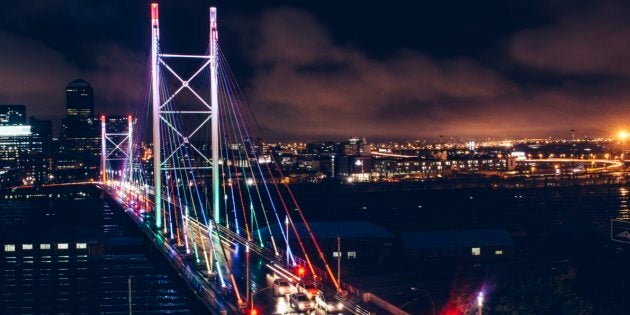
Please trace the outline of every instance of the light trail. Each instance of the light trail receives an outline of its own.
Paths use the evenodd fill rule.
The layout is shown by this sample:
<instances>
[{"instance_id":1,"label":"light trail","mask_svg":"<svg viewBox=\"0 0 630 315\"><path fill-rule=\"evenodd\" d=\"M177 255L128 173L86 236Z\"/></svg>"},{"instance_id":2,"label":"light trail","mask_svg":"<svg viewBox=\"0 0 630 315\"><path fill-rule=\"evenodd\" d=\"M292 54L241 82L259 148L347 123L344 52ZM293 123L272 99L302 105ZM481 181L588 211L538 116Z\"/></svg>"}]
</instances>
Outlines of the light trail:
<instances>
[{"instance_id":1,"label":"light trail","mask_svg":"<svg viewBox=\"0 0 630 315\"><path fill-rule=\"evenodd\" d=\"M587 168L583 171L588 172L600 172L600 171L623 167L625 162L613 160L599 159L582 159L560 158L548 158L546 159L527 159L518 162L533 163L560 163L564 164L568 163L577 164L603 164L606 165L601 167Z\"/></svg>"},{"instance_id":2,"label":"light trail","mask_svg":"<svg viewBox=\"0 0 630 315\"><path fill-rule=\"evenodd\" d=\"M406 155L390 153L379 152L377 151L372 151L371 154L373 156L387 157L402 158L418 158L418 156L416 155Z\"/></svg>"}]
</instances>

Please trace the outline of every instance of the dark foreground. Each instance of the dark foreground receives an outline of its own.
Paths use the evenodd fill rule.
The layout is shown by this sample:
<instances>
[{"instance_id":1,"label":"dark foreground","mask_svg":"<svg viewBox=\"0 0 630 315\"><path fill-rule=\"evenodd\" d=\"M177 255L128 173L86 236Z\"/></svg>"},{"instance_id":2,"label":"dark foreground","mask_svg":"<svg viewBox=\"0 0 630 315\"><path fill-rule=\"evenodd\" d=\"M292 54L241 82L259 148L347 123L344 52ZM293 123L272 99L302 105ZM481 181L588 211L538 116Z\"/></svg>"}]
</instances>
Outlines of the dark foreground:
<instances>
[{"instance_id":1,"label":"dark foreground","mask_svg":"<svg viewBox=\"0 0 630 315\"><path fill-rule=\"evenodd\" d=\"M131 292L132 310L134 314L173 313L202 313L206 311L163 257L154 249L128 217L113 203L101 199L101 192L94 186L68 186L62 187L2 191L0 195L0 256L0 314L11 314L82 313L129 314L128 296ZM15 245L15 251L7 251L6 245ZM132 286L129 292L129 280Z\"/></svg>"},{"instance_id":2,"label":"dark foreground","mask_svg":"<svg viewBox=\"0 0 630 315\"><path fill-rule=\"evenodd\" d=\"M506 230L516 242L515 252L508 257L487 260L470 258L470 249L457 257L423 258L412 257L398 238L399 250L392 249L388 260L378 265L376 270L347 276L347 280L384 297L413 314L431 313L432 309L456 314L476 309L476 294L482 290L486 293L483 313L548 314L625 314L630 307L628 280L630 276L630 245L610 241L610 218L629 218L628 200L630 193L627 185L606 185L504 189L478 188L434 190L408 186L403 189L392 189L392 185L363 185L307 185L294 187L298 197L311 220L361 219L383 226L396 235L410 231L496 229Z\"/></svg>"}]
</instances>

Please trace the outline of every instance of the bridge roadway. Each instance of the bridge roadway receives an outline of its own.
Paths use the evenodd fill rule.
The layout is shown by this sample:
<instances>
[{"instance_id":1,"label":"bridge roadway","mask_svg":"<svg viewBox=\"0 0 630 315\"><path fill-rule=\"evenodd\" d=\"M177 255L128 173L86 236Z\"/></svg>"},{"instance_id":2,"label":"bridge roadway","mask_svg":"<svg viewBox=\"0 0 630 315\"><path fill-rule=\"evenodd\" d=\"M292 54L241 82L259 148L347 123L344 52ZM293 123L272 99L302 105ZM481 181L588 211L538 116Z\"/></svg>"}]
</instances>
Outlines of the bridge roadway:
<instances>
[{"instance_id":1,"label":"bridge roadway","mask_svg":"<svg viewBox=\"0 0 630 315\"><path fill-rule=\"evenodd\" d=\"M207 266L197 262L192 252L187 254L184 246L178 246L177 242L166 238L153 228L153 215L146 213L139 215L135 212L125 210L128 214L146 235L154 242L156 246L187 283L191 289L211 312L215 314L237 314L243 311L239 306L230 282L228 274L223 274L225 288L221 288L220 277L215 273L208 275ZM291 309L288 302L288 296L276 296L272 287L272 283L275 277L281 276L285 278L290 277L281 273L277 273L272 270L282 266L283 262L270 257L275 256L271 250L259 246L250 242L250 285L253 303L259 314L304 314ZM216 246L214 258L219 260L219 265L226 266L228 262L232 264L232 269L234 277L241 295L245 293L246 273L245 246L247 239L222 226L218 226L221 240L228 255L228 261L226 261L220 247ZM344 305L344 312L334 314L353 314L366 315L370 313L354 301L337 294L334 290L323 286L319 286L321 290L332 296ZM194 236L197 244L209 244L207 227L190 217L188 226L193 228L190 234ZM120 198L114 189L106 187L105 191L125 209L129 209L127 202ZM320 309L316 309L306 314L318 315L327 313ZM218 244L218 239L214 239L214 244ZM217 237L217 233L213 233L213 237Z\"/></svg>"}]
</instances>

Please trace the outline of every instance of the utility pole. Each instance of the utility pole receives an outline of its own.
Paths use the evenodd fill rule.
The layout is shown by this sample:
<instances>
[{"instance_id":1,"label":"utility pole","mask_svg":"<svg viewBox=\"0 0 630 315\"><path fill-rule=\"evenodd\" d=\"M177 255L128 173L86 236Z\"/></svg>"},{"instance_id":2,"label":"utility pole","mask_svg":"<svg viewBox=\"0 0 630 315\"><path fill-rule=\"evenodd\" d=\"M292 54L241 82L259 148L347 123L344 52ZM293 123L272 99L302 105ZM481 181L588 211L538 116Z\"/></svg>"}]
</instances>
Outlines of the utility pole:
<instances>
[{"instance_id":1,"label":"utility pole","mask_svg":"<svg viewBox=\"0 0 630 315\"><path fill-rule=\"evenodd\" d=\"M286 263L288 267L290 263L289 261L290 257L289 252L290 248L289 250L289 218L287 215L285 218L285 222L286 246Z\"/></svg>"},{"instance_id":2,"label":"utility pole","mask_svg":"<svg viewBox=\"0 0 630 315\"><path fill-rule=\"evenodd\" d=\"M246 297L245 301L251 301L250 298L251 298L250 293L250 274L249 276L250 270L250 251L249 246L250 240L248 240L246 247Z\"/></svg>"},{"instance_id":3,"label":"utility pole","mask_svg":"<svg viewBox=\"0 0 630 315\"><path fill-rule=\"evenodd\" d=\"M337 283L340 284L341 284L340 280L341 276L341 240L339 235L337 235Z\"/></svg>"},{"instance_id":4,"label":"utility pole","mask_svg":"<svg viewBox=\"0 0 630 315\"><path fill-rule=\"evenodd\" d=\"M132 315L132 308L131 291L131 274L128 278L128 307L129 315Z\"/></svg>"},{"instance_id":5,"label":"utility pole","mask_svg":"<svg viewBox=\"0 0 630 315\"><path fill-rule=\"evenodd\" d=\"M477 296L477 297L478 315L482 315L483 313L484 295L485 294L481 291L480 291Z\"/></svg>"}]
</instances>

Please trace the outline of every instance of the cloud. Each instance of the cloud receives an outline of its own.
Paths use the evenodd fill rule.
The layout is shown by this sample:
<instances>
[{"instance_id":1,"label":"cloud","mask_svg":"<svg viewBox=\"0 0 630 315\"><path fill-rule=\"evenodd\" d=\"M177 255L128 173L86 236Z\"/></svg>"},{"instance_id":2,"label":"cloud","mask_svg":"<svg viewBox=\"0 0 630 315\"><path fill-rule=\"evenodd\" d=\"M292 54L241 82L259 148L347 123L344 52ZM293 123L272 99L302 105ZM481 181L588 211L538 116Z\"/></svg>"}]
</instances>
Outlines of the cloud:
<instances>
[{"instance_id":1,"label":"cloud","mask_svg":"<svg viewBox=\"0 0 630 315\"><path fill-rule=\"evenodd\" d=\"M507 78L505 74L491 67L492 61L467 58L436 58L417 52L403 49L386 58L373 59L359 49L334 42L325 29L312 14L295 9L281 8L264 12L257 21L255 40L246 38L255 72L246 91L253 109L268 133L277 138L335 138L353 135L363 135L374 138L458 136L473 137L507 137L565 135L568 129L577 129L581 135L600 136L628 123L621 112L630 101L630 81L609 76L625 75L630 69L629 48L625 40L627 29L619 19L613 19L605 8L589 13L571 13L552 26L518 32L510 40L510 53L520 63L565 76L560 82L550 84L543 82L517 83ZM598 80L581 79L582 74L607 74ZM611 18L607 23L602 23L602 15Z\"/></svg>"},{"instance_id":2,"label":"cloud","mask_svg":"<svg viewBox=\"0 0 630 315\"><path fill-rule=\"evenodd\" d=\"M92 55L94 66L89 69L83 69L65 58L63 54L39 40L0 30L0 40L5 48L0 51L0 103L11 103L26 104L28 114L39 118L59 120L65 114L65 85L76 78L83 78L89 81L95 89L96 111L103 111L106 106L108 112L128 112L132 105L140 103L144 81L146 62L144 56L112 43L96 46Z\"/></svg>"},{"instance_id":3,"label":"cloud","mask_svg":"<svg viewBox=\"0 0 630 315\"><path fill-rule=\"evenodd\" d=\"M283 8L262 13L257 27L258 33L251 59L257 69L248 90L254 109L268 129L279 135L290 136L310 135L333 136L357 134L380 137L423 135L442 132L434 129L451 128L453 118L474 115L480 106L481 102L498 98L517 92L518 88L497 72L467 58L446 59L440 60L408 50L403 50L385 60L376 60L368 57L356 48L335 45L321 24L309 13L295 9Z\"/></svg>"},{"instance_id":4,"label":"cloud","mask_svg":"<svg viewBox=\"0 0 630 315\"><path fill-rule=\"evenodd\" d=\"M327 139L359 135L375 138L455 136L480 137L544 136L563 134L572 128L593 134L604 133L615 125L625 124L625 109L630 102L630 63L626 38L630 38L629 27L625 21L630 7L620 2L593 2L590 6L559 10L558 18L548 25L519 31L506 39L508 50L491 53L498 61L480 56L438 57L403 48L387 56L375 58L372 54L333 37L314 15L300 9L278 8L260 12L231 26L229 17L225 19L222 43L233 50L234 32L240 32L249 65L238 63L238 78L245 81L245 91L253 110L270 138L294 138ZM83 78L91 82L95 89L97 112L128 113L144 105L148 87L145 45L139 45L127 16L134 10L122 10L132 1L83 7L75 0L64 6L57 6L54 2L34 1L11 3L8 10L0 10L0 40L4 49L0 50L0 103L23 103L31 115L55 120L64 115L65 85L74 78ZM540 76L523 80L519 77L523 68ZM93 37L85 35L109 25L117 24ZM413 28L398 31L409 36L415 36ZM129 30L128 34L118 34L121 29ZM500 53L507 53L510 58L506 60ZM74 39L83 36L82 42Z\"/></svg>"},{"instance_id":5,"label":"cloud","mask_svg":"<svg viewBox=\"0 0 630 315\"><path fill-rule=\"evenodd\" d=\"M136 114L137 108L144 105L149 93L148 60L148 54L132 51L118 44L108 43L110 44L98 45L94 50L99 52L93 53L95 68L83 72L84 77L95 87L95 98L97 103L102 105L97 107L101 112L127 114Z\"/></svg>"},{"instance_id":6,"label":"cloud","mask_svg":"<svg viewBox=\"0 0 630 315\"><path fill-rule=\"evenodd\" d=\"M603 1L576 9L559 17L557 21L549 25L532 29L527 29L517 33L512 39L509 46L509 53L519 63L541 69L567 74L596 75L619 75L626 76L630 74L630 26L627 22L627 18L630 13L630 7L620 2Z\"/></svg>"},{"instance_id":7,"label":"cloud","mask_svg":"<svg viewBox=\"0 0 630 315\"><path fill-rule=\"evenodd\" d=\"M0 51L0 103L15 103L28 105L27 110L29 115L35 115L41 117L59 117L65 113L65 90L59 78L74 78L80 76L80 71L64 58L62 54L47 46L40 41L6 32L0 30L0 40L5 48Z\"/></svg>"}]
</instances>

